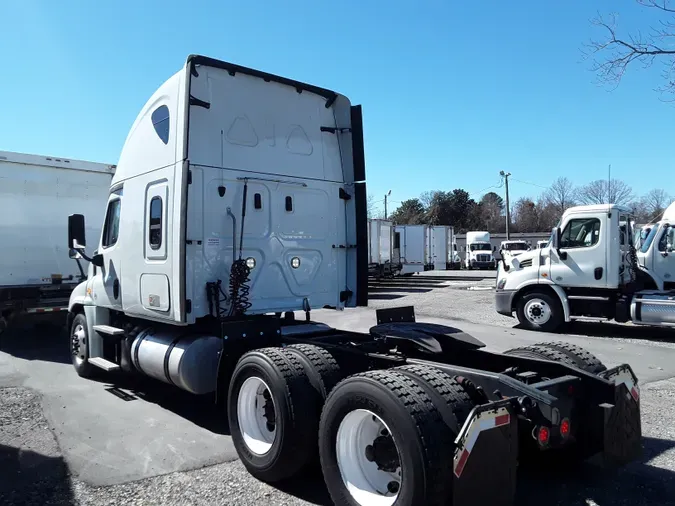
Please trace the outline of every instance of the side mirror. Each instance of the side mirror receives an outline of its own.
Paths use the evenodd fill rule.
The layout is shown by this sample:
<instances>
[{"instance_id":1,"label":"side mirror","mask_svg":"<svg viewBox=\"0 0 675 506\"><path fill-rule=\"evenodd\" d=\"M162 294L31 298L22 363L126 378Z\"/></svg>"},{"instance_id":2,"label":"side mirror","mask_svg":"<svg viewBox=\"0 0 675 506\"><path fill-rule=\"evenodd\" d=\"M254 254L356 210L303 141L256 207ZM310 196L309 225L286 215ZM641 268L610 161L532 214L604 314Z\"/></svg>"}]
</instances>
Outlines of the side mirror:
<instances>
[{"instance_id":1,"label":"side mirror","mask_svg":"<svg viewBox=\"0 0 675 506\"><path fill-rule=\"evenodd\" d=\"M82 249L86 247L85 228L85 219L83 215L79 214L73 214L68 217L68 249Z\"/></svg>"},{"instance_id":2,"label":"side mirror","mask_svg":"<svg viewBox=\"0 0 675 506\"><path fill-rule=\"evenodd\" d=\"M567 253L563 251L560 251L561 239L561 230L557 227L552 228L551 243L551 248L555 250L558 254L559 258L562 260L567 260Z\"/></svg>"},{"instance_id":3,"label":"side mirror","mask_svg":"<svg viewBox=\"0 0 675 506\"><path fill-rule=\"evenodd\" d=\"M560 229L556 227L555 226L552 230L551 239L551 247L556 250L559 250L560 244Z\"/></svg>"}]
</instances>

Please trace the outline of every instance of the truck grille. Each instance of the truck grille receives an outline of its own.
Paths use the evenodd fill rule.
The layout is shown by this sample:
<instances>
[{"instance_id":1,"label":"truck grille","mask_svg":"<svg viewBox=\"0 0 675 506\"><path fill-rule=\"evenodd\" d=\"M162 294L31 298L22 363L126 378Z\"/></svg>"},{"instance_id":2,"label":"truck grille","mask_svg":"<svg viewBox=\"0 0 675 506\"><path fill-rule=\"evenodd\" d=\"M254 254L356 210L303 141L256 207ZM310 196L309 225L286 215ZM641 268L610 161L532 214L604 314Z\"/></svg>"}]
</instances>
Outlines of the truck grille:
<instances>
[{"instance_id":1,"label":"truck grille","mask_svg":"<svg viewBox=\"0 0 675 506\"><path fill-rule=\"evenodd\" d=\"M490 255L486 254L478 254L477 257L477 261L482 262L489 262L490 260Z\"/></svg>"}]
</instances>

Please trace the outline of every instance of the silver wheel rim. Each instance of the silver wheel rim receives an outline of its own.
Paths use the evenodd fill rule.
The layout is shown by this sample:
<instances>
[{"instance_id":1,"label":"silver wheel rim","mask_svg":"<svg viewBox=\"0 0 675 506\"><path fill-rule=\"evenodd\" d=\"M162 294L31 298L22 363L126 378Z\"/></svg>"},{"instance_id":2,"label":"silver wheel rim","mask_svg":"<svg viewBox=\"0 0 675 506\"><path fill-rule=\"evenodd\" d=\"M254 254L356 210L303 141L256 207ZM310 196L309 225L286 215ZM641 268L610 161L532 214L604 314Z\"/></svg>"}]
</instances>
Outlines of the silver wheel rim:
<instances>
[{"instance_id":1,"label":"silver wheel rim","mask_svg":"<svg viewBox=\"0 0 675 506\"><path fill-rule=\"evenodd\" d=\"M535 298L530 300L525 304L524 311L525 316L530 323L538 325L542 325L548 322L552 316L552 312L551 308L546 301L538 298Z\"/></svg>"},{"instance_id":2,"label":"silver wheel rim","mask_svg":"<svg viewBox=\"0 0 675 506\"><path fill-rule=\"evenodd\" d=\"M73 331L72 336L72 354L76 363L78 366L85 362L87 358L86 355L86 334L83 325L78 324Z\"/></svg>"},{"instance_id":3,"label":"silver wheel rim","mask_svg":"<svg viewBox=\"0 0 675 506\"><path fill-rule=\"evenodd\" d=\"M269 452L276 438L276 419L277 413L271 391L266 383L260 377L250 377L245 380L239 391L237 402L237 418L244 443L253 454L264 455Z\"/></svg>"},{"instance_id":4,"label":"silver wheel rim","mask_svg":"<svg viewBox=\"0 0 675 506\"><path fill-rule=\"evenodd\" d=\"M337 462L343 482L353 499L361 506L391 506L397 500L402 482L402 470L400 464L400 453L388 427L381 418L368 410L358 409L347 414L341 422L337 432L336 449ZM397 459L388 458L389 462L385 465L376 461L374 446L377 444L376 439L383 441L383 437L389 446L389 450L395 449Z\"/></svg>"}]
</instances>

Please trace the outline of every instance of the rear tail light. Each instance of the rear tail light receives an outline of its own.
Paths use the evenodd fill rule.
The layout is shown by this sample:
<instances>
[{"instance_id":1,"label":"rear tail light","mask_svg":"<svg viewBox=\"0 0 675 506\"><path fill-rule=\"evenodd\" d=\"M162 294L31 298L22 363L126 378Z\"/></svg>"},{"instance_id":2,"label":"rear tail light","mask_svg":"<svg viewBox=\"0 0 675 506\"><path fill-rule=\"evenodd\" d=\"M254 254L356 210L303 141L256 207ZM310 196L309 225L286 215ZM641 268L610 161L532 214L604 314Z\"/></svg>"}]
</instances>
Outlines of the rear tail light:
<instances>
[{"instance_id":1,"label":"rear tail light","mask_svg":"<svg viewBox=\"0 0 675 506\"><path fill-rule=\"evenodd\" d=\"M539 427L536 433L537 435L537 440L540 446L547 446L549 442L550 438L550 430L548 427L542 426L540 427Z\"/></svg>"},{"instance_id":2,"label":"rear tail light","mask_svg":"<svg viewBox=\"0 0 675 506\"><path fill-rule=\"evenodd\" d=\"M570 421L566 418L561 421L560 428L560 433L562 438L566 438L569 437L571 428Z\"/></svg>"}]
</instances>

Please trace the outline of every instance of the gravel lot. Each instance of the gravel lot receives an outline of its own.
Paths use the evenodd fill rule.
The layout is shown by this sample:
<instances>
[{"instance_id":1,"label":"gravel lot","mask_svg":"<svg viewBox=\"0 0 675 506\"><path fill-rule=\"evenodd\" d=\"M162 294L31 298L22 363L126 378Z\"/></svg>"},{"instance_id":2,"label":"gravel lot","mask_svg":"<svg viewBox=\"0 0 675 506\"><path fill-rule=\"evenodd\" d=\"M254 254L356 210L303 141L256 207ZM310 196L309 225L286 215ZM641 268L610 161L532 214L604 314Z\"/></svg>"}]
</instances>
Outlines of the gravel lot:
<instances>
[{"instance_id":1,"label":"gravel lot","mask_svg":"<svg viewBox=\"0 0 675 506\"><path fill-rule=\"evenodd\" d=\"M188 472L177 472L138 481L104 487L93 487L70 475L50 426L43 413L40 396L27 388L11 387L0 390L0 505L121 505L131 504L158 505L329 505L330 501L318 473L287 484L281 489L264 484L250 477L239 462L223 463ZM555 505L615 506L675 505L675 378L642 385L641 405L643 418L644 458L616 472L601 471L589 465L559 471L553 474L541 474L534 470L520 470L517 504L526 506ZM438 317L448 317L474 323L511 327L516 324L515 320L497 315L493 308L493 280L437 279L421 278L374 283L371 288L371 305L375 308L396 305L415 305L417 314ZM569 331L604 339L639 343L651 346L675 347L673 333L652 332L632 327L590 324L577 324Z\"/></svg>"}]
</instances>

